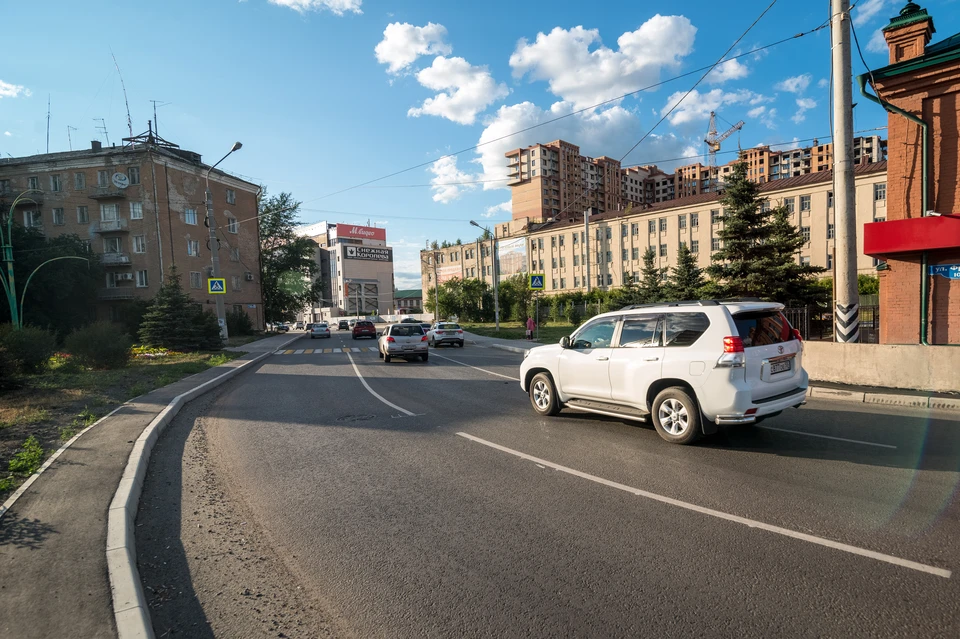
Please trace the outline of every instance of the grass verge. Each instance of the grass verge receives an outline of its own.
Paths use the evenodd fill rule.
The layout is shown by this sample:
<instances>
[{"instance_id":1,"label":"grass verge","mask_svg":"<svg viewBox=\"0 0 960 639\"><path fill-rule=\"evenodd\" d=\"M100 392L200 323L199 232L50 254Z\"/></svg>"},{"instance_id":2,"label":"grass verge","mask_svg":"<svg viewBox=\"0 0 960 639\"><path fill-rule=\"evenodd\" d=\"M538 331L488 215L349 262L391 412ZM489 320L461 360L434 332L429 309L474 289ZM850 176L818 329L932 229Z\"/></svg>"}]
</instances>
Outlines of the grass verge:
<instances>
[{"instance_id":1,"label":"grass verge","mask_svg":"<svg viewBox=\"0 0 960 639\"><path fill-rule=\"evenodd\" d=\"M23 376L21 388L0 393L0 494L13 490L42 464L43 460L63 443L123 402L186 377L223 364L242 355L236 352L224 351L216 353L207 352L179 354L153 359L135 359L124 369L101 371L83 370L65 359L54 358L49 368L40 374Z\"/></svg>"},{"instance_id":2,"label":"grass verge","mask_svg":"<svg viewBox=\"0 0 960 639\"><path fill-rule=\"evenodd\" d=\"M494 323L461 323L463 329L478 335L498 338L508 340L526 340L526 326L518 322L501 322L500 331L496 330ZM555 343L559 341L562 336L569 336L576 328L568 324L554 324L540 327L538 342L546 344ZM537 333L535 329L535 338Z\"/></svg>"}]
</instances>

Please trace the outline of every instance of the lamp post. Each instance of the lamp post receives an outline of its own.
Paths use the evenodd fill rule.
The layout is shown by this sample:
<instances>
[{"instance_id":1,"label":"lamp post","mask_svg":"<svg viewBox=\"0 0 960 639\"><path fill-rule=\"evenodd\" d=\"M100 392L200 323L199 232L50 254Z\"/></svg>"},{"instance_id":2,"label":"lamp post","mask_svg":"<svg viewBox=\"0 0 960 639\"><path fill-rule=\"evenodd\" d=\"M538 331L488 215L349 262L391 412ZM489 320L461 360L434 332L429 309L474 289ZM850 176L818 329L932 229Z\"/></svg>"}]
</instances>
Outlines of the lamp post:
<instances>
[{"instance_id":1,"label":"lamp post","mask_svg":"<svg viewBox=\"0 0 960 639\"><path fill-rule=\"evenodd\" d=\"M500 323L500 313L498 293L498 277L499 273L496 246L495 234L490 232L489 228L484 227L480 225L475 221L471 219L470 224L485 231L490 236L491 246L492 274L494 294L495 326L495 330L499 331Z\"/></svg>"},{"instance_id":2,"label":"lamp post","mask_svg":"<svg viewBox=\"0 0 960 639\"><path fill-rule=\"evenodd\" d=\"M13 219L17 205L21 200L35 203L37 202L26 195L30 193L43 193L38 189L29 189L20 193L14 200L10 207L6 221L6 235L3 234L2 226L0 226L0 251L2 251L2 259L6 264L6 278L0 277L0 281L7 297L11 316L11 323L14 329L19 329L21 325L16 297L16 292L14 270L12 227Z\"/></svg>"},{"instance_id":3,"label":"lamp post","mask_svg":"<svg viewBox=\"0 0 960 639\"><path fill-rule=\"evenodd\" d=\"M219 248L219 242L216 236L216 224L214 214L212 193L209 186L209 173L231 154L243 147L240 142L235 142L230 151L206 171L205 176L206 187L205 192L206 215L209 237L212 265L212 278L220 278L220 265L218 252ZM215 298L217 317L221 333L221 339L226 341L228 337L223 298L218 294Z\"/></svg>"}]
</instances>

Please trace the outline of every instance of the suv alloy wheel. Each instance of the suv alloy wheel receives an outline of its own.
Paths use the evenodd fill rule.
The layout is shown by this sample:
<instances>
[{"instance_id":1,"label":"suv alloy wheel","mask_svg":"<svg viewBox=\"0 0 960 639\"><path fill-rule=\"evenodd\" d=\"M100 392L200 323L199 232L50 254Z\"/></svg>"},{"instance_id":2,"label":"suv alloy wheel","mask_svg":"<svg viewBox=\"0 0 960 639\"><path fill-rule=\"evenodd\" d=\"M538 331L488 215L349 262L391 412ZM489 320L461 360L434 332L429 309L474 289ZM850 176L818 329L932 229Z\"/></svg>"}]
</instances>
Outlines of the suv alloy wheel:
<instances>
[{"instance_id":1,"label":"suv alloy wheel","mask_svg":"<svg viewBox=\"0 0 960 639\"><path fill-rule=\"evenodd\" d=\"M545 373L538 373L531 381L529 389L530 400L534 410L541 416L552 416L560 412L560 407L553 382L549 375Z\"/></svg>"},{"instance_id":2,"label":"suv alloy wheel","mask_svg":"<svg viewBox=\"0 0 960 639\"><path fill-rule=\"evenodd\" d=\"M653 401L651 413L656 430L662 438L672 443L685 444L691 443L698 438L701 429L699 405L682 387L670 387L660 392Z\"/></svg>"}]
</instances>

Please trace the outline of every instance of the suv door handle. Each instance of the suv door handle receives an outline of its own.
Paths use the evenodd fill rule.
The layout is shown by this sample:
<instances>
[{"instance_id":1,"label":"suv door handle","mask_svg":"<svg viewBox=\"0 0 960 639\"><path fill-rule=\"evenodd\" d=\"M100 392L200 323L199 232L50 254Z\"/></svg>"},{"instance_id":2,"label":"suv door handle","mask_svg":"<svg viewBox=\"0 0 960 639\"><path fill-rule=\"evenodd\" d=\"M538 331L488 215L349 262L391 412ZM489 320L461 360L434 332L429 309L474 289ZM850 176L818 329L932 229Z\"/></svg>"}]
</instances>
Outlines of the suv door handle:
<instances>
[{"instance_id":1,"label":"suv door handle","mask_svg":"<svg viewBox=\"0 0 960 639\"><path fill-rule=\"evenodd\" d=\"M609 357L605 356L602 356L597 358L597 361L605 361L609 360Z\"/></svg>"},{"instance_id":2,"label":"suv door handle","mask_svg":"<svg viewBox=\"0 0 960 639\"><path fill-rule=\"evenodd\" d=\"M643 360L645 361L658 361L659 359L659 357L648 357Z\"/></svg>"}]
</instances>

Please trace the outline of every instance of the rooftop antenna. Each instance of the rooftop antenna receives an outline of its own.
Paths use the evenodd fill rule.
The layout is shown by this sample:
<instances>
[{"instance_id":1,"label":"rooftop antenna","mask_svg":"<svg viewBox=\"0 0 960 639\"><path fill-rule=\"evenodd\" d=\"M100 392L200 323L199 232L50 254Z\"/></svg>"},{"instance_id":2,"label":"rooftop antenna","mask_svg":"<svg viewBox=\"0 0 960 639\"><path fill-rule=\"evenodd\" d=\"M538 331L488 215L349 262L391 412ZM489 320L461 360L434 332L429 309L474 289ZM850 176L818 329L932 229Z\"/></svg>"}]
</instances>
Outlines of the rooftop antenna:
<instances>
[{"instance_id":1,"label":"rooftop antenna","mask_svg":"<svg viewBox=\"0 0 960 639\"><path fill-rule=\"evenodd\" d=\"M103 134L106 140L107 146L110 146L109 138L106 125L105 124L105 120L102 118L92 118L96 122L100 122L101 125L94 127Z\"/></svg>"},{"instance_id":2,"label":"rooftop antenna","mask_svg":"<svg viewBox=\"0 0 960 639\"><path fill-rule=\"evenodd\" d=\"M50 107L51 101L50 94L48 94L48 107L47 118L46 141L46 153L49 153L50 124L51 114Z\"/></svg>"},{"instance_id":3,"label":"rooftop antenna","mask_svg":"<svg viewBox=\"0 0 960 639\"><path fill-rule=\"evenodd\" d=\"M125 86L120 69L115 56L113 53L111 48L111 55L115 63L120 79L125 101L128 127L130 137L133 137L132 121Z\"/></svg>"},{"instance_id":4,"label":"rooftop antenna","mask_svg":"<svg viewBox=\"0 0 960 639\"><path fill-rule=\"evenodd\" d=\"M172 102L163 102L161 100L149 100L153 106L153 115L154 113L153 124L154 126L153 131L157 134L159 134L158 120L157 115L158 101L163 103L159 104L160 107L169 105Z\"/></svg>"},{"instance_id":5,"label":"rooftop antenna","mask_svg":"<svg viewBox=\"0 0 960 639\"><path fill-rule=\"evenodd\" d=\"M69 125L67 125L68 142L70 150L72 151L72 145L71 130L79 130L75 127L73 127Z\"/></svg>"}]
</instances>

